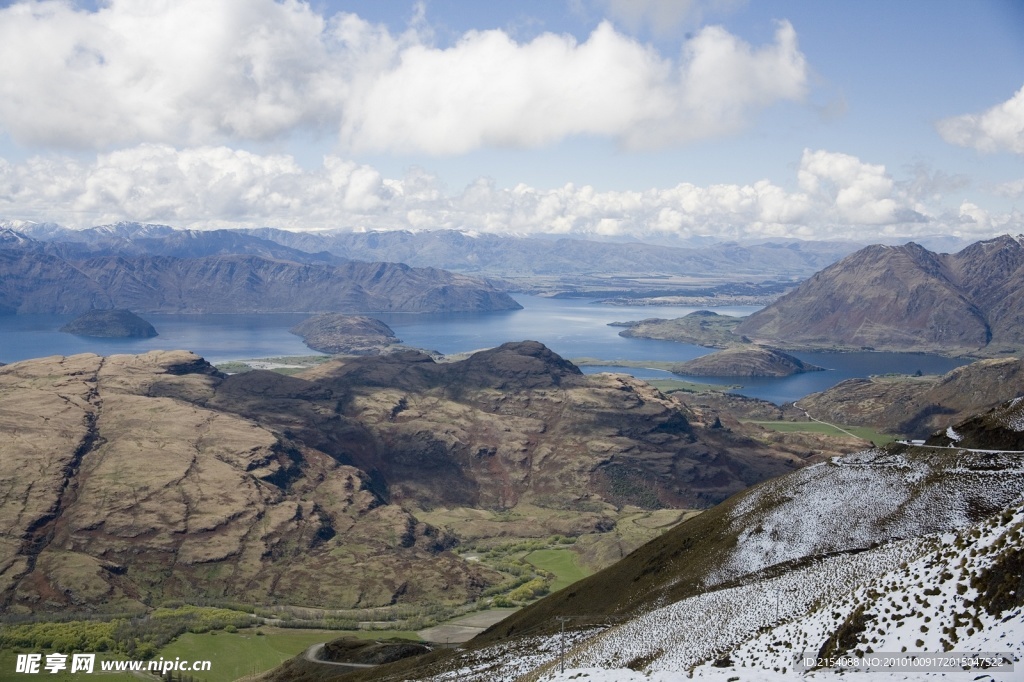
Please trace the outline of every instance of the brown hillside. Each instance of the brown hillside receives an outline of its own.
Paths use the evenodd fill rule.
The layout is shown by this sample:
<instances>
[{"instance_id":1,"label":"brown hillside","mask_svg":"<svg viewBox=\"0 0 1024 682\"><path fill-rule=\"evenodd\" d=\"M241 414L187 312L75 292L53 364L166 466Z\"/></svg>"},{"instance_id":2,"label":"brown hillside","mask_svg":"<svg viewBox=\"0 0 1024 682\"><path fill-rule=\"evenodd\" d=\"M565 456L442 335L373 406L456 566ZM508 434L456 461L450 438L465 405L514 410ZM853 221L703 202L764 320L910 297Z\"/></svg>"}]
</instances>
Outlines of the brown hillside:
<instances>
[{"instance_id":1,"label":"brown hillside","mask_svg":"<svg viewBox=\"0 0 1024 682\"><path fill-rule=\"evenodd\" d=\"M800 346L953 352L995 352L1024 345L1024 249L1020 239L1006 236L973 245L956 254L935 254L913 243L901 247L873 246L861 250L824 269L786 296L747 318L736 329L736 333L787 347Z\"/></svg>"},{"instance_id":2,"label":"brown hillside","mask_svg":"<svg viewBox=\"0 0 1024 682\"><path fill-rule=\"evenodd\" d=\"M877 377L844 381L828 390L802 398L797 404L816 418L836 423L874 427L920 439L970 416L994 407L1002 402L1024 394L1024 361L1018 358L1006 358L997 360L981 360L955 369L940 377Z\"/></svg>"},{"instance_id":3,"label":"brown hillside","mask_svg":"<svg viewBox=\"0 0 1024 682\"><path fill-rule=\"evenodd\" d=\"M0 606L9 611L135 609L169 599L237 600L342 608L407 603L462 603L475 597L499 578L491 570L447 552L457 538L416 518L408 509L454 506L503 511L525 504L575 515L561 524L577 533L607 531L615 526L605 511L621 505L706 507L745 487L798 466L801 460L724 430L693 426L685 410L646 384L618 375L587 376L539 343L522 342L479 353L462 362L440 364L417 352L326 363L305 379L258 371L225 377L197 356L181 351L104 358L88 354L20 362L0 367L0 488L6 492L0 511Z\"/></svg>"},{"instance_id":4,"label":"brown hillside","mask_svg":"<svg viewBox=\"0 0 1024 682\"><path fill-rule=\"evenodd\" d=\"M849 256L820 272L771 305L747 318L736 329L736 333L789 345L906 350L980 349L988 345L991 335L985 311L962 290L945 259L911 242L903 246L870 246Z\"/></svg>"}]
</instances>

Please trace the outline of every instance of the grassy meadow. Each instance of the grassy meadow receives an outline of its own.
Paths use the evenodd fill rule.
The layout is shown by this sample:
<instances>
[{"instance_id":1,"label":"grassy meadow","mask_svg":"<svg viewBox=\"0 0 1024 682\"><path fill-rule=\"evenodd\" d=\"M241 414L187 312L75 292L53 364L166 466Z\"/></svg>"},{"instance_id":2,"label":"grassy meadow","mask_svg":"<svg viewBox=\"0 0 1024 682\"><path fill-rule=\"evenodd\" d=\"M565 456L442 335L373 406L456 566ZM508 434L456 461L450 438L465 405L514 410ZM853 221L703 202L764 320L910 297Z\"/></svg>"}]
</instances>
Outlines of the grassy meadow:
<instances>
[{"instance_id":1,"label":"grassy meadow","mask_svg":"<svg viewBox=\"0 0 1024 682\"><path fill-rule=\"evenodd\" d=\"M745 423L752 423L767 428L782 432L807 432L841 436L847 435L844 431L866 441L872 442L876 445L883 445L897 440L900 436L880 432L871 428L840 425L840 428L820 422L810 421L795 422L787 421L749 421Z\"/></svg>"}]
</instances>

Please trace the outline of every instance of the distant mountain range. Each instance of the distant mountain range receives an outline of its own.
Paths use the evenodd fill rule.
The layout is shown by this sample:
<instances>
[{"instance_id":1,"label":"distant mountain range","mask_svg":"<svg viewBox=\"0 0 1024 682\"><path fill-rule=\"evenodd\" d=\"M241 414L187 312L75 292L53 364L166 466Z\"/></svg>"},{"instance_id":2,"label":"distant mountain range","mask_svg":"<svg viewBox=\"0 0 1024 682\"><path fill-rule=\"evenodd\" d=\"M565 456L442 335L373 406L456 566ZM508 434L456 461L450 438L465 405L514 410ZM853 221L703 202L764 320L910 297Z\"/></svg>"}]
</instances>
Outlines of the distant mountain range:
<instances>
[{"instance_id":1,"label":"distant mountain range","mask_svg":"<svg viewBox=\"0 0 1024 682\"><path fill-rule=\"evenodd\" d=\"M1024 237L1003 236L973 244L954 254L936 254L917 244L866 247L817 273L788 294L743 321L734 331L756 342L801 346L907 351L931 351L961 353L983 351L990 354L1019 348L1024 341Z\"/></svg>"},{"instance_id":2,"label":"distant mountain range","mask_svg":"<svg viewBox=\"0 0 1024 682\"><path fill-rule=\"evenodd\" d=\"M304 253L246 235L191 233L150 226L129 230L130 238L122 237L120 229L85 231L92 242L41 242L13 230L0 230L0 313L80 313L92 309L124 308L136 312L240 313L247 312L446 312L507 310L521 307L510 297L481 279L430 268L414 268L403 264L356 262Z\"/></svg>"},{"instance_id":3,"label":"distant mountain range","mask_svg":"<svg viewBox=\"0 0 1024 682\"><path fill-rule=\"evenodd\" d=\"M858 248L859 244L847 242L781 241L756 244L719 243L697 247L679 247L631 242L601 242L574 238L530 237L446 230L358 232L294 232L271 228L199 231L179 230L166 226L135 223L120 223L75 231L50 223L8 223L8 227L36 240L64 244L62 255L78 257L86 253L97 255L157 255L187 257L243 253L306 262L337 262L349 260L404 263L416 267L434 267L462 273L501 277L613 274L735 275L764 278L804 278Z\"/></svg>"}]
</instances>

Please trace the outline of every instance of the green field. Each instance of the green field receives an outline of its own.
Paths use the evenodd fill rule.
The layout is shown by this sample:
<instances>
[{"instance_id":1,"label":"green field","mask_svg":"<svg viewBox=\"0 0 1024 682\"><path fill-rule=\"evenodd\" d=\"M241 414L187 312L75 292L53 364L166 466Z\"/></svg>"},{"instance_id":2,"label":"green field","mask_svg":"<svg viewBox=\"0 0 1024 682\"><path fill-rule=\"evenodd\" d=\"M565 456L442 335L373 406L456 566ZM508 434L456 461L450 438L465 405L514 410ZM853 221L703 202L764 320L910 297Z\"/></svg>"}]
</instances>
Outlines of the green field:
<instances>
[{"instance_id":1,"label":"green field","mask_svg":"<svg viewBox=\"0 0 1024 682\"><path fill-rule=\"evenodd\" d=\"M330 360L334 356L326 355L311 355L309 356L293 356L264 358L223 362L216 365L217 370L230 374L242 373L266 366L278 373L289 375L300 373Z\"/></svg>"},{"instance_id":2,"label":"green field","mask_svg":"<svg viewBox=\"0 0 1024 682\"><path fill-rule=\"evenodd\" d=\"M266 671L299 654L313 644L329 641L344 636L378 639L398 637L418 641L416 633L408 631L346 631L278 628L265 626L258 628L244 628L235 633L212 631L200 634L185 633L163 648L153 659L192 661L209 660L212 664L210 673L194 673L195 679L210 682L231 682L241 677ZM3 649L0 653L0 680L28 680L32 679L63 680L83 679L81 674L72 675L66 672L53 674L43 671L37 674L15 674L17 652ZM112 682L137 682L142 678L126 673L100 673L99 659L123 659L128 657L98 654L94 675L97 679ZM53 651L34 651L26 653L40 653L44 655Z\"/></svg>"},{"instance_id":3,"label":"green field","mask_svg":"<svg viewBox=\"0 0 1024 682\"><path fill-rule=\"evenodd\" d=\"M525 556L525 560L537 568L551 572L556 576L550 587L551 593L560 590L591 574L578 564L576 554L568 549L543 549L533 551Z\"/></svg>"},{"instance_id":4,"label":"green field","mask_svg":"<svg viewBox=\"0 0 1024 682\"><path fill-rule=\"evenodd\" d=\"M817 422L763 421L748 421L752 423L781 432L810 432L831 435L846 435L834 426ZM867 427L841 426L841 428L859 438L872 442L878 445L883 445L897 440L900 436L891 434L882 433Z\"/></svg>"},{"instance_id":5,"label":"green field","mask_svg":"<svg viewBox=\"0 0 1024 682\"><path fill-rule=\"evenodd\" d=\"M719 385L698 383L679 379L645 379L644 381L666 394L677 391L692 393L722 392L742 388L738 385Z\"/></svg>"},{"instance_id":6,"label":"green field","mask_svg":"<svg viewBox=\"0 0 1024 682\"><path fill-rule=\"evenodd\" d=\"M370 638L383 638L400 637L419 640L415 633L402 631L350 631L294 629L263 627L256 629L243 629L235 633L221 632L200 634L186 633L160 651L159 656L169 661L178 657L184 660L209 660L213 663L211 673L201 676L209 682L230 682L243 676L266 671L299 654L313 644L329 641L342 636L352 636Z\"/></svg>"}]
</instances>

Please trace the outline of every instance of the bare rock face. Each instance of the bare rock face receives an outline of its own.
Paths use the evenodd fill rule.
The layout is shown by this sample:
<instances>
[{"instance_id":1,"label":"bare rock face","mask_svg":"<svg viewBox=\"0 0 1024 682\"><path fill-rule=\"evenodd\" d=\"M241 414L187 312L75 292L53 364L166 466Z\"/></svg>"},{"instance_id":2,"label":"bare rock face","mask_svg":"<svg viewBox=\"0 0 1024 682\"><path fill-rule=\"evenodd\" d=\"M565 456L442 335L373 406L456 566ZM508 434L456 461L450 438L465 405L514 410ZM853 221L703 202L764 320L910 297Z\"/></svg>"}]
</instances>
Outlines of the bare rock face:
<instances>
[{"instance_id":1,"label":"bare rock face","mask_svg":"<svg viewBox=\"0 0 1024 682\"><path fill-rule=\"evenodd\" d=\"M678 374L697 376L730 377L783 377L805 372L822 371L823 368L804 362L793 356L778 350L757 346L745 346L715 352L672 367L671 371Z\"/></svg>"},{"instance_id":2,"label":"bare rock face","mask_svg":"<svg viewBox=\"0 0 1024 682\"><path fill-rule=\"evenodd\" d=\"M388 351L390 347L401 342L384 322L370 317L347 315L336 313L325 313L310 318L292 328L290 332L303 338L304 343L313 350L329 354L366 355L376 355Z\"/></svg>"},{"instance_id":3,"label":"bare rock face","mask_svg":"<svg viewBox=\"0 0 1024 682\"><path fill-rule=\"evenodd\" d=\"M62 332L85 336L112 338L151 338L159 335L153 325L130 311L121 309L111 310L91 310L81 315L60 329Z\"/></svg>"},{"instance_id":4,"label":"bare rock face","mask_svg":"<svg viewBox=\"0 0 1024 682\"><path fill-rule=\"evenodd\" d=\"M867 247L814 275L789 294L744 320L734 332L785 347L796 345L824 347L951 352L975 351L982 349L1019 348L1024 341L1024 249L1019 238L1004 236L970 246L956 254L935 254L912 242L898 247L878 245Z\"/></svg>"}]
</instances>

